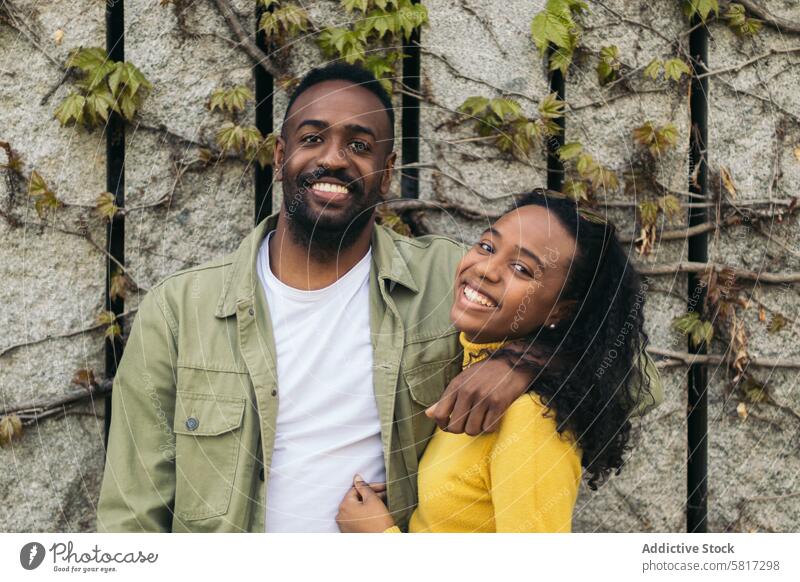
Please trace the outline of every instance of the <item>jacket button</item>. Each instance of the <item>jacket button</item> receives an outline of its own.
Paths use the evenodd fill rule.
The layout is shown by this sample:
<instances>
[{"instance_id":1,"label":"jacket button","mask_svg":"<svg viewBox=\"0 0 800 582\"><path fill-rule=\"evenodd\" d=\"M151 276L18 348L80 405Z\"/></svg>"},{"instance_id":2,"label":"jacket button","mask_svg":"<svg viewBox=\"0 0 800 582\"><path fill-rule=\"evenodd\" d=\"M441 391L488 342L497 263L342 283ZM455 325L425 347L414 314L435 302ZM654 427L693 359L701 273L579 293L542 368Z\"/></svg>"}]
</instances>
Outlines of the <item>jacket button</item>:
<instances>
[{"instance_id":1,"label":"jacket button","mask_svg":"<svg viewBox=\"0 0 800 582\"><path fill-rule=\"evenodd\" d=\"M190 417L186 420L185 424L186 428L191 431L195 430L199 425L199 420L194 417Z\"/></svg>"},{"instance_id":2,"label":"jacket button","mask_svg":"<svg viewBox=\"0 0 800 582\"><path fill-rule=\"evenodd\" d=\"M253 316L254 314L254 310L251 306L251 308L249 308L248 312L250 316Z\"/></svg>"},{"instance_id":3,"label":"jacket button","mask_svg":"<svg viewBox=\"0 0 800 582\"><path fill-rule=\"evenodd\" d=\"M277 395L277 391L278 390L274 389L271 392L272 397Z\"/></svg>"},{"instance_id":4,"label":"jacket button","mask_svg":"<svg viewBox=\"0 0 800 582\"><path fill-rule=\"evenodd\" d=\"M264 481L264 469L265 468L261 467L259 473L259 477L262 482Z\"/></svg>"}]
</instances>

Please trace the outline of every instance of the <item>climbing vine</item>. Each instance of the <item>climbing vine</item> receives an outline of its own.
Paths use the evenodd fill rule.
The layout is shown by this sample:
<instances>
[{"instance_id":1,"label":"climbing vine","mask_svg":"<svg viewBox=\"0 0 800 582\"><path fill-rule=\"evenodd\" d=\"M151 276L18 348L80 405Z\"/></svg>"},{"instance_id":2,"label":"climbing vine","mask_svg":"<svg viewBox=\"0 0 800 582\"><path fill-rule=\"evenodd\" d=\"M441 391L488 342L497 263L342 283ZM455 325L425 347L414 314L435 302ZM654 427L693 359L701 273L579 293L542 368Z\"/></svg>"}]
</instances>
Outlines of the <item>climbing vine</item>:
<instances>
[{"instance_id":1,"label":"climbing vine","mask_svg":"<svg viewBox=\"0 0 800 582\"><path fill-rule=\"evenodd\" d=\"M763 221L788 218L796 211L796 201L778 209L770 202L769 211L748 211L746 203L736 201L737 186L730 170L720 165L712 181L718 206L712 222L689 229L678 227L689 203L685 194L658 182L659 168L666 156L675 155L681 138L675 125L660 119L644 119L626 132L631 159L624 161L625 172L619 172L602 162L600 154L579 141L568 141L556 151L565 168L564 191L586 206L602 206L605 194L623 192L636 212L636 231L630 240L642 258L650 260L660 240L679 240L698 232L717 232L723 228L745 224L756 227ZM279 90L290 91L296 81L289 72L291 46L305 35L311 35L322 57L361 65L371 71L390 92L408 94L399 69L414 32L428 23L428 8L410 0L342 0L339 4L339 23L329 26L315 21L301 2L293 0L253 0L261 10L257 28L272 49L262 51L225 0L214 0L236 46L273 75ZM764 359L751 355L742 310L758 308L758 319L770 333L781 333L793 320L757 302L752 283L795 285L800 279L795 273L771 274L773 278L721 265L689 264L655 265L643 262L642 273L651 276L689 272L702 273L707 292L707 305L676 317L671 325L695 347L719 342L726 356L708 355L709 362L726 365L734 374L733 385L746 403L770 403L772 395L750 370L758 365L800 366L799 362ZM670 39L651 61L636 68L616 44L583 46L591 4L580 0L548 0L530 23L530 40L549 71L559 71L566 76L584 57L595 59L590 70L603 90L630 90L634 81L645 82L649 90L658 90L663 83L678 91L686 88L693 72L691 59L681 39ZM490 95L473 94L458 105L445 127L469 132L468 140L492 149L506 159L531 164L562 131L558 121L572 111L576 104L559 100L554 92L535 102L535 114L526 114L526 96L498 90ZM154 86L132 62L112 62L103 48L95 47L73 49L63 66L70 93L48 111L63 127L102 128L114 113L129 123L136 119ZM33 205L39 222L87 240L99 252L108 252L92 238L87 212L78 226L58 222L66 210L87 211L102 224L135 209L118 206L112 193L100 192L88 209L63 201L51 177L35 169L28 170L21 154L9 142L0 141L0 164L12 194L22 192ZM276 134L263 135L245 115L255 98L248 86L220 84L207 95L206 109L218 121L212 143L199 144L198 164L237 158L266 167L272 160ZM747 43L765 27L785 24L762 14L750 1L683 0L681 4L688 22L721 23ZM403 213L443 209L471 218L485 215L451 201L403 200L396 205L397 212L382 210L380 221L407 234L411 231ZM46 415L51 408L30 407L0 415L0 445L21 435L23 425ZM118 299L139 286L122 264L113 264L108 295ZM108 340L122 336L121 316L102 310L85 330L100 330ZM71 381L87 393L110 388L108 380L97 380L92 369L77 370ZM191 3L161 1L173 5L180 30L190 36L185 13ZM692 362L689 354L661 349L665 365ZM0 9L0 25L19 26L19 16L5 4ZM29 225L8 205L0 213L11 226ZM171 201L171 194L139 209L162 207ZM189 166L176 164L176 185ZM417 97L437 107L424 90ZM0 350L0 357L20 347L28 343Z\"/></svg>"}]
</instances>

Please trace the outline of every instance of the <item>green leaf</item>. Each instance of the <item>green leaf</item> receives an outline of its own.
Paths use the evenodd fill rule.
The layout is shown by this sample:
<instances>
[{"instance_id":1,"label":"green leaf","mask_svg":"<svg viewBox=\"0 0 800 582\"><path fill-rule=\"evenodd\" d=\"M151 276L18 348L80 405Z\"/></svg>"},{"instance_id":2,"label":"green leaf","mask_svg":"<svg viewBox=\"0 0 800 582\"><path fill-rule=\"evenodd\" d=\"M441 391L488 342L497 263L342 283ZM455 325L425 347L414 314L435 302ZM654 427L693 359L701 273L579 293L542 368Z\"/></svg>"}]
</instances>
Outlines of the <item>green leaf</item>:
<instances>
[{"instance_id":1,"label":"green leaf","mask_svg":"<svg viewBox=\"0 0 800 582\"><path fill-rule=\"evenodd\" d=\"M696 312L689 312L673 319L672 326L675 330L685 335L689 336L691 342L694 347L699 346L702 342L709 343L712 341L714 331L711 323L700 319L700 315Z\"/></svg>"},{"instance_id":2,"label":"green leaf","mask_svg":"<svg viewBox=\"0 0 800 582\"><path fill-rule=\"evenodd\" d=\"M602 86L613 80L617 77L617 72L620 70L621 64L619 60L619 50L615 45L611 45L600 49L600 59L596 68L598 76L598 81Z\"/></svg>"},{"instance_id":3,"label":"green leaf","mask_svg":"<svg viewBox=\"0 0 800 582\"><path fill-rule=\"evenodd\" d=\"M650 201L644 201L639 204L639 215L640 223L644 226L651 226L656 225L659 207L656 202Z\"/></svg>"},{"instance_id":4,"label":"green leaf","mask_svg":"<svg viewBox=\"0 0 800 582\"><path fill-rule=\"evenodd\" d=\"M471 96L466 99L457 109L458 112L477 117L484 113L488 108L490 101L488 98L480 96Z\"/></svg>"},{"instance_id":5,"label":"green leaf","mask_svg":"<svg viewBox=\"0 0 800 582\"><path fill-rule=\"evenodd\" d=\"M534 18L531 25L531 32L533 40L541 55L544 56L550 43L554 44L557 47L566 48L569 44L569 36L570 30L576 25L571 17L562 13L555 13L547 9L538 13Z\"/></svg>"},{"instance_id":6,"label":"green leaf","mask_svg":"<svg viewBox=\"0 0 800 582\"><path fill-rule=\"evenodd\" d=\"M651 78L651 79L656 80L659 74L660 70L662 66L662 60L654 58L646 67L643 72L644 75Z\"/></svg>"},{"instance_id":7,"label":"green leaf","mask_svg":"<svg viewBox=\"0 0 800 582\"><path fill-rule=\"evenodd\" d=\"M665 78L679 81L682 75L685 74L690 77L691 73L691 70L687 63L678 58L673 58L664 62L664 66Z\"/></svg>"},{"instance_id":8,"label":"green leaf","mask_svg":"<svg viewBox=\"0 0 800 582\"><path fill-rule=\"evenodd\" d=\"M28 194L32 196L42 196L47 195L50 191L43 177L34 169L31 173L29 185Z\"/></svg>"},{"instance_id":9,"label":"green leaf","mask_svg":"<svg viewBox=\"0 0 800 582\"><path fill-rule=\"evenodd\" d=\"M66 64L66 68L77 68L88 73L102 66L109 61L107 53L103 48L97 47L91 47L87 48L79 47L71 51L67 59Z\"/></svg>"},{"instance_id":10,"label":"green leaf","mask_svg":"<svg viewBox=\"0 0 800 582\"><path fill-rule=\"evenodd\" d=\"M550 119L554 119L563 116L565 104L565 102L560 100L557 93L555 92L549 94L540 101L538 108L539 113L543 118Z\"/></svg>"},{"instance_id":11,"label":"green leaf","mask_svg":"<svg viewBox=\"0 0 800 582\"><path fill-rule=\"evenodd\" d=\"M344 8L347 13L351 13L355 10L359 10L362 12L366 12L369 4L369 0L342 0L342 4Z\"/></svg>"},{"instance_id":12,"label":"green leaf","mask_svg":"<svg viewBox=\"0 0 800 582\"><path fill-rule=\"evenodd\" d=\"M109 192L104 192L99 195L95 203L95 208L99 216L100 216L108 220L112 219L117 213L119 211L119 207L115 203L115 199L113 194Z\"/></svg>"},{"instance_id":13,"label":"green leaf","mask_svg":"<svg viewBox=\"0 0 800 582\"><path fill-rule=\"evenodd\" d=\"M578 142L570 142L563 145L558 149L558 153L560 160L565 161L573 159L577 156L582 152L583 148L582 144Z\"/></svg>"},{"instance_id":14,"label":"green leaf","mask_svg":"<svg viewBox=\"0 0 800 582\"><path fill-rule=\"evenodd\" d=\"M747 17L745 9L743 5L736 3L731 3L723 17L727 21L729 26L740 36L753 36L758 33L763 23L763 21Z\"/></svg>"},{"instance_id":15,"label":"green leaf","mask_svg":"<svg viewBox=\"0 0 800 582\"><path fill-rule=\"evenodd\" d=\"M746 399L747 400L752 403L758 403L766 401L768 398L765 385L749 376L739 385Z\"/></svg>"},{"instance_id":16,"label":"green leaf","mask_svg":"<svg viewBox=\"0 0 800 582\"><path fill-rule=\"evenodd\" d=\"M718 0L684 0L684 12L689 19L698 14L702 22L706 22L709 15L712 11L717 15L719 12Z\"/></svg>"},{"instance_id":17,"label":"green leaf","mask_svg":"<svg viewBox=\"0 0 800 582\"><path fill-rule=\"evenodd\" d=\"M658 200L658 205L664 213L668 220L671 222L675 219L679 218L681 214L680 202L676 196L672 195L665 195Z\"/></svg>"},{"instance_id":18,"label":"green leaf","mask_svg":"<svg viewBox=\"0 0 800 582\"><path fill-rule=\"evenodd\" d=\"M54 114L55 118L60 122L62 126L66 126L71 123L82 123L84 119L84 107L86 100L83 96L77 93L73 92L58 106Z\"/></svg>"},{"instance_id":19,"label":"green leaf","mask_svg":"<svg viewBox=\"0 0 800 582\"><path fill-rule=\"evenodd\" d=\"M109 112L115 108L115 101L108 88L104 86L98 88L86 97L85 110L92 126L99 124L100 120L104 123L108 122Z\"/></svg>"},{"instance_id":20,"label":"green leaf","mask_svg":"<svg viewBox=\"0 0 800 582\"><path fill-rule=\"evenodd\" d=\"M772 317L767 329L769 333L776 333L782 330L786 325L788 321L782 314L778 313Z\"/></svg>"}]
</instances>

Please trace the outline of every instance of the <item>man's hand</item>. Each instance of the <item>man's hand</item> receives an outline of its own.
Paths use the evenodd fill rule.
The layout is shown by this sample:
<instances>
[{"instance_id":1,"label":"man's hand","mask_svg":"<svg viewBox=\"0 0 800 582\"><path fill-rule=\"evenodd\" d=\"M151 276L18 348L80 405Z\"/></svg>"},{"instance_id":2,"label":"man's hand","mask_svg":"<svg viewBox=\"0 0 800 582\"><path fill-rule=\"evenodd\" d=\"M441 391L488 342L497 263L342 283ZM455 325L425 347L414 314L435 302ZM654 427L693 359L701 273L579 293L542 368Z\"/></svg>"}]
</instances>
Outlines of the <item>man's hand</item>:
<instances>
[{"instance_id":1,"label":"man's hand","mask_svg":"<svg viewBox=\"0 0 800 582\"><path fill-rule=\"evenodd\" d=\"M442 430L453 433L465 433L472 436L482 433L495 431L503 414L516 399L527 390L530 380L527 374L512 367L507 361L487 359L470 366L452 380L438 402L426 410L427 416L433 419Z\"/></svg>"}]
</instances>

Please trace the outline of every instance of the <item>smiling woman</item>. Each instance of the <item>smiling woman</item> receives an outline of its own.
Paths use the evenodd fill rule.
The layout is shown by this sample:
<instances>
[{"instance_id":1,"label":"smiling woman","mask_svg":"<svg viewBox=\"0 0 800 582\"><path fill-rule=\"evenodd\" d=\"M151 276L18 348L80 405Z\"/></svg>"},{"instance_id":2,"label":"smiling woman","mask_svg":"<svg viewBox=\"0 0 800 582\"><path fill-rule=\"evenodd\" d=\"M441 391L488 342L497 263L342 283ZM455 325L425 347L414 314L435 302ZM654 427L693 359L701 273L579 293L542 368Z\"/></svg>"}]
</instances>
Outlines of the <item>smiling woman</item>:
<instances>
[{"instance_id":1,"label":"smiling woman","mask_svg":"<svg viewBox=\"0 0 800 582\"><path fill-rule=\"evenodd\" d=\"M451 319L460 331L465 368L490 356L507 360L529 373L529 391L518 398L503 416L498 432L473 437L436 430L420 461L418 476L419 504L409 523L409 532L568 532L584 466L590 488L621 468L630 433L629 418L649 385L645 374L633 373L647 338L643 330L641 283L614 235L615 228L601 217L587 217L574 201L554 192L535 190L521 197L511 209L482 234L457 267ZM340 506L338 521L341 531L376 531L399 532L378 496L358 477ZM603 359L613 349L616 357ZM465 412L454 408L453 417Z\"/></svg>"}]
</instances>

